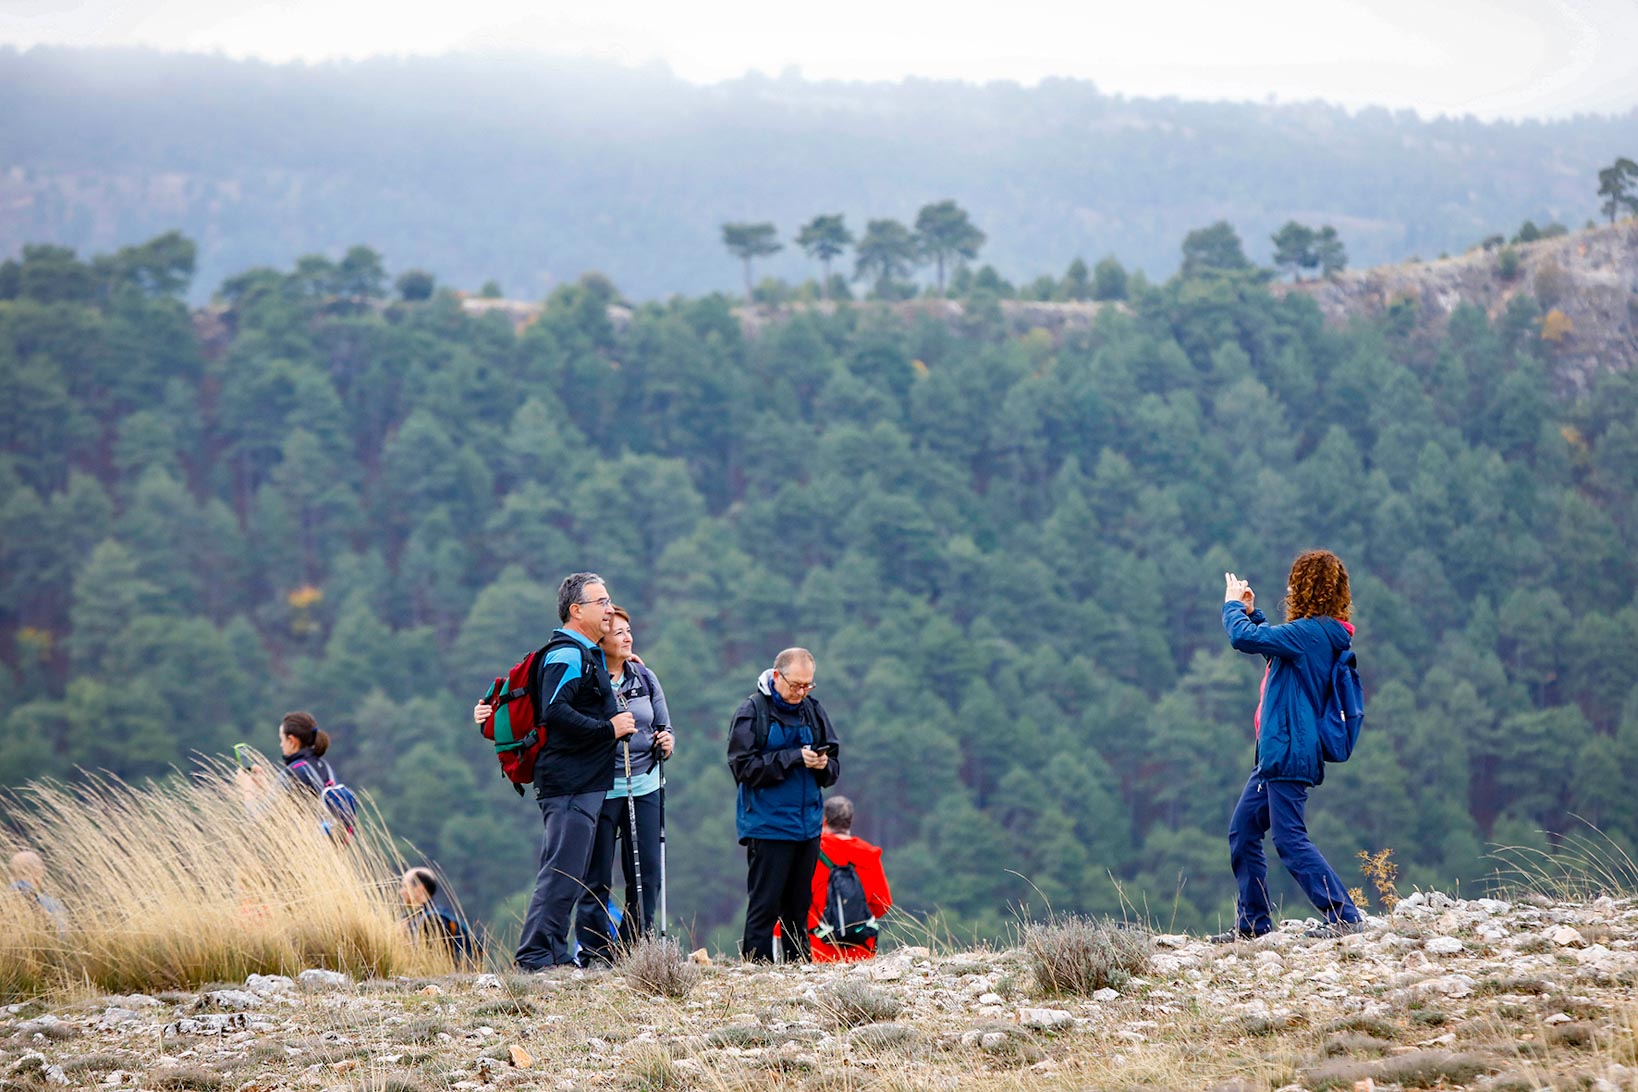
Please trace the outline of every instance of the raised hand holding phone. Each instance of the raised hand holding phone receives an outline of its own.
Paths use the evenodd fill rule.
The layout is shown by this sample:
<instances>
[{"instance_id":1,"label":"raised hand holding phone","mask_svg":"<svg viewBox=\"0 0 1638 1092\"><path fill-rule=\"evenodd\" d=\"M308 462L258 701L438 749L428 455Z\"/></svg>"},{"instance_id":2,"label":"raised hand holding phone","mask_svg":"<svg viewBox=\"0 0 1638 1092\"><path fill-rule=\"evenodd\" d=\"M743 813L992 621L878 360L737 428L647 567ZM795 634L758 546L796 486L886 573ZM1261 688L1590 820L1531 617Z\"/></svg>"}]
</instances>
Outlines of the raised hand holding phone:
<instances>
[{"instance_id":1,"label":"raised hand holding phone","mask_svg":"<svg viewBox=\"0 0 1638 1092\"><path fill-rule=\"evenodd\" d=\"M1248 582L1239 578L1233 572L1225 572L1225 602L1238 602L1242 604L1246 612L1250 613L1254 610L1255 602L1255 596Z\"/></svg>"}]
</instances>

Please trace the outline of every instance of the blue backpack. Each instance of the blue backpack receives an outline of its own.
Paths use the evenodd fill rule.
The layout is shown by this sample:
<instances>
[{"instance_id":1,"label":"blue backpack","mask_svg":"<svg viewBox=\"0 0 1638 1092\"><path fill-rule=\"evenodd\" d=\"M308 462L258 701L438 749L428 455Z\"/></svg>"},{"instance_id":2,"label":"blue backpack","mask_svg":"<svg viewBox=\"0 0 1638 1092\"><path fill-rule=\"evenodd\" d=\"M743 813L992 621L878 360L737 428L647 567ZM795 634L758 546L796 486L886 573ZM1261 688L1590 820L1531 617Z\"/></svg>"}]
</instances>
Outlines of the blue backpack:
<instances>
[{"instance_id":1,"label":"blue backpack","mask_svg":"<svg viewBox=\"0 0 1638 1092\"><path fill-rule=\"evenodd\" d=\"M321 820L321 828L325 834L344 845L348 843L354 834L360 803L356 795L347 785L336 780L328 764L320 760L315 766L324 780L323 786L319 793L319 798L326 811L326 817ZM300 760L289 765L288 770L295 770L311 765L305 760Z\"/></svg>"},{"instance_id":2,"label":"blue backpack","mask_svg":"<svg viewBox=\"0 0 1638 1092\"><path fill-rule=\"evenodd\" d=\"M1344 762L1349 759L1357 743L1364 720L1364 701L1355 652L1350 648L1339 652L1332 668L1327 701L1320 719L1318 731L1322 757L1327 762Z\"/></svg>"}]
</instances>

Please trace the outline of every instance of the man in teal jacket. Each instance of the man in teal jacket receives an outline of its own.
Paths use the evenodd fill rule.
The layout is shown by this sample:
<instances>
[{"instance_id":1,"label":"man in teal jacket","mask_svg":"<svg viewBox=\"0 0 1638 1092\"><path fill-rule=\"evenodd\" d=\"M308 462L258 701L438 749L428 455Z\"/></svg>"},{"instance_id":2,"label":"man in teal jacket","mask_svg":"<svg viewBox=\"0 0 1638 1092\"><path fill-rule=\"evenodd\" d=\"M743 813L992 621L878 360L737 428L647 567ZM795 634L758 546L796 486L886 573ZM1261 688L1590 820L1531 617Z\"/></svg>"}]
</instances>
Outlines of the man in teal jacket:
<instances>
[{"instance_id":1,"label":"man in teal jacket","mask_svg":"<svg viewBox=\"0 0 1638 1092\"><path fill-rule=\"evenodd\" d=\"M1273 930L1263 839L1269 832L1282 862L1325 921L1307 935L1317 938L1336 938L1363 930L1361 916L1338 875L1308 837L1304 815L1308 789L1322 782L1324 771L1318 727L1336 657L1351 645L1353 627L1348 620L1351 604L1347 573L1339 558L1327 551L1309 551L1293 562L1287 589L1287 623L1269 625L1248 583L1228 572L1222 617L1232 648L1266 657L1267 663L1255 719L1256 765L1234 810L1229 832L1231 862L1239 890L1235 930L1212 937L1217 942L1254 938Z\"/></svg>"}]
</instances>

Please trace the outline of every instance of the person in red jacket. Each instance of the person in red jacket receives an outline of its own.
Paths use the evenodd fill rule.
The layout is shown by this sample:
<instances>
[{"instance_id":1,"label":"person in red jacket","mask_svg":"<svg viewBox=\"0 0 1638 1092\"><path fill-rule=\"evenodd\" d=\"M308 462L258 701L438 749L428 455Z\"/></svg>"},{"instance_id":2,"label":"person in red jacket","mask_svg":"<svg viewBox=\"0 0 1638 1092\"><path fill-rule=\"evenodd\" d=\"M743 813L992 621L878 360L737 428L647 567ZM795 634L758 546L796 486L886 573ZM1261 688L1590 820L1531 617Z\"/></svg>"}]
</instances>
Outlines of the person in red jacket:
<instances>
[{"instance_id":1,"label":"person in red jacket","mask_svg":"<svg viewBox=\"0 0 1638 1092\"><path fill-rule=\"evenodd\" d=\"M852 865L860 881L870 913L880 919L892 905L890 889L882 867L880 847L852 835L853 805L847 797L834 795L825 800L820 850L821 858L813 873L812 886L813 898L808 917L810 935L823 917L830 876L830 863L839 867ZM870 959L875 954L876 937L867 938L864 946L846 945L833 946L815 937L810 940L812 959L816 962Z\"/></svg>"}]
</instances>

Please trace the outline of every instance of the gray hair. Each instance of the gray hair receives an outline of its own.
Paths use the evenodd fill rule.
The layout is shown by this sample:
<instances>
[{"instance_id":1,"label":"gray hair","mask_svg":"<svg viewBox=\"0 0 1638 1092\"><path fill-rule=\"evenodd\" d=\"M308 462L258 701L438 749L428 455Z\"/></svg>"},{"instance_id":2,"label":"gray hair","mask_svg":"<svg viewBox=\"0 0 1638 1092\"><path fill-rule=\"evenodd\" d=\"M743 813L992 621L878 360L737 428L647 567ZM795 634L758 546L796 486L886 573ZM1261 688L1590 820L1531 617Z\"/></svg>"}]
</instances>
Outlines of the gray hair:
<instances>
[{"instance_id":1,"label":"gray hair","mask_svg":"<svg viewBox=\"0 0 1638 1092\"><path fill-rule=\"evenodd\" d=\"M805 648L793 647L781 651L776 657L774 663L774 669L782 674L793 664L799 661L811 664L815 664L815 659L812 653Z\"/></svg>"},{"instance_id":2,"label":"gray hair","mask_svg":"<svg viewBox=\"0 0 1638 1092\"><path fill-rule=\"evenodd\" d=\"M560 585L558 592L558 609L560 622L567 623L569 619L569 611L572 606L581 603L584 590L587 585L595 583L603 583L602 577L593 572L577 572L566 577Z\"/></svg>"},{"instance_id":3,"label":"gray hair","mask_svg":"<svg viewBox=\"0 0 1638 1092\"><path fill-rule=\"evenodd\" d=\"M824 800L823 813L823 821L831 830L845 833L851 831L854 811L852 801L845 796L833 795Z\"/></svg>"}]
</instances>

